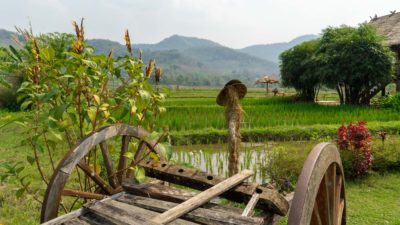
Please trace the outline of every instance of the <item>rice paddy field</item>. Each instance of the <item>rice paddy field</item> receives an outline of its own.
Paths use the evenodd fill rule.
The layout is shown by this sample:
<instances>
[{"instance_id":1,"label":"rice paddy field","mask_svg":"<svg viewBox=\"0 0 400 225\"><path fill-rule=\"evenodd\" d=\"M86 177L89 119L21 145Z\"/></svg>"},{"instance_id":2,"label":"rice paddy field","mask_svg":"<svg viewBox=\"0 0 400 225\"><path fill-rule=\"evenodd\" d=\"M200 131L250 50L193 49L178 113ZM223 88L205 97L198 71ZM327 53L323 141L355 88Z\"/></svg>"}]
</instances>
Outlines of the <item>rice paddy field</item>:
<instances>
[{"instance_id":1,"label":"rice paddy field","mask_svg":"<svg viewBox=\"0 0 400 225\"><path fill-rule=\"evenodd\" d=\"M381 129L385 129L393 133L399 132L400 124L400 113L392 110L373 107L342 105L322 105L315 103L295 102L289 97L280 97L272 96L271 92L267 97L264 89L249 89L248 93L245 98L241 101L242 106L245 111L241 125L243 132L244 140L250 140L265 141L262 139L282 139L280 132L292 133L293 135L298 134L294 139L310 139L311 133L317 133L332 136L340 125L359 120L366 121L373 132ZM177 137L186 136L197 134L197 138L191 138L182 142L209 143L214 143L218 142L220 138L207 138L212 134L225 135L225 129L224 108L216 104L215 99L218 94L218 89L182 89L178 90L174 89L169 94L169 96L165 104L167 108L167 113L161 116L158 121L158 127L168 127L173 135ZM335 92L331 91L322 91L317 98L321 101L333 101L337 100L337 96ZM290 95L294 92L289 89L284 92ZM306 128L309 133L303 136Z\"/></svg>"},{"instance_id":2,"label":"rice paddy field","mask_svg":"<svg viewBox=\"0 0 400 225\"><path fill-rule=\"evenodd\" d=\"M250 89L242 103L245 113L242 125L244 135L260 134L266 138L259 141L243 141L240 158L240 167L253 170L256 174L250 180L262 183L269 182L273 173L280 177L288 178L295 185L296 176L300 172L305 158L314 145L321 141L334 141L334 132L341 125L352 121L361 120L367 121L369 127L377 130L384 128L391 133L384 144L374 135L373 150L376 157L377 165L388 165L389 171L377 167L378 172L372 172L366 177L360 180L347 180L346 187L348 225L400 224L400 175L399 171L400 165L400 137L397 132L400 125L400 113L387 109L382 109L371 107L345 106L325 106L312 103L301 103L293 102L287 97L280 97L266 96L264 89ZM197 168L224 176L226 175L227 159L226 145L221 138L218 143L206 138L210 133L217 134L224 138L225 132L224 109L215 103L215 98L218 93L218 89L200 88L187 88L178 90L171 90L166 101L167 113L161 116L157 125L169 127L172 136L197 134L196 139L184 145L174 145L172 159L177 163ZM31 195L24 195L18 199L15 194L21 188L17 180L10 178L0 183L0 224L38 224L40 209L40 204L34 201ZM35 167L28 164L25 159L32 154L29 149L20 145L20 131L18 126L12 124L0 130L0 175L2 171L1 165L6 162L16 162L21 161L26 163L25 175L29 175L32 179L32 186L38 190L38 195L43 194L46 187L40 182ZM327 135L321 137L318 133L303 140L294 139L285 141L271 140L265 135L276 130L287 130L281 135L288 135L291 131L313 129L328 129ZM6 118L12 118L28 112L12 112L0 111L0 126ZM324 91L319 96L319 100L334 101L338 99L333 91ZM68 149L63 145L55 155L59 161ZM46 175L51 176L51 169L50 164L44 164ZM290 95L294 91L284 90ZM280 224L286 224L284 219Z\"/></svg>"}]
</instances>

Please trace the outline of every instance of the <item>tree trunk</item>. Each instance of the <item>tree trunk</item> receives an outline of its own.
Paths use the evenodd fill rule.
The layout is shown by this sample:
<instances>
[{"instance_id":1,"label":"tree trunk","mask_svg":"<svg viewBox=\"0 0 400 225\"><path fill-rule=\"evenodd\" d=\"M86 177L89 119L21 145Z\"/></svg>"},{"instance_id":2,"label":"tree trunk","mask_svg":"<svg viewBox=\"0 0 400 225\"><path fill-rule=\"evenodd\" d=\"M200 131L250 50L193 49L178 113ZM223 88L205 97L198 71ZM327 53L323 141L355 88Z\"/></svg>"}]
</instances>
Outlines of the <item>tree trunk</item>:
<instances>
[{"instance_id":1,"label":"tree trunk","mask_svg":"<svg viewBox=\"0 0 400 225\"><path fill-rule=\"evenodd\" d=\"M397 59L396 60L396 92L400 92L400 45L399 45L395 47L392 47L392 50L396 52Z\"/></svg>"},{"instance_id":2,"label":"tree trunk","mask_svg":"<svg viewBox=\"0 0 400 225\"><path fill-rule=\"evenodd\" d=\"M338 93L340 101L340 104L343 105L344 103L344 99L343 94L341 88L339 84L337 84L336 89Z\"/></svg>"},{"instance_id":3,"label":"tree trunk","mask_svg":"<svg viewBox=\"0 0 400 225\"><path fill-rule=\"evenodd\" d=\"M386 86L385 86L383 87L382 87L381 91L381 95L382 97L386 96Z\"/></svg>"},{"instance_id":4,"label":"tree trunk","mask_svg":"<svg viewBox=\"0 0 400 225\"><path fill-rule=\"evenodd\" d=\"M398 59L396 67L397 67L396 70L396 92L400 92L400 60Z\"/></svg>"}]
</instances>

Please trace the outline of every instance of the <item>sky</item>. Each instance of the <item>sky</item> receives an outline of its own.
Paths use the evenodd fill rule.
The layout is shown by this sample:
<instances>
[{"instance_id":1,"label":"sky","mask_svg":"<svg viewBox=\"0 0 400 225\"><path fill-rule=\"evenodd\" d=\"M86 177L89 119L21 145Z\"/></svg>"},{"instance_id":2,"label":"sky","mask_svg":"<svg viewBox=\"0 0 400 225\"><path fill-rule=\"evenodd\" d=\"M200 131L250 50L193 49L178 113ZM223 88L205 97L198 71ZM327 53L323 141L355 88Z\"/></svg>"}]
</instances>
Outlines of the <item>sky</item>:
<instances>
[{"instance_id":1,"label":"sky","mask_svg":"<svg viewBox=\"0 0 400 225\"><path fill-rule=\"evenodd\" d=\"M72 21L85 18L86 33L88 38L100 38L114 40L122 43L124 31L128 28L133 43L156 43L174 34L209 39L229 47L238 48L256 44L264 44L289 41L301 35L308 34L319 34L321 30L329 26L338 26L344 24L353 26L369 20L370 16L377 14L379 16L388 14L393 10L400 11L400 4L398 0L259 0L0 0L0 28L15 31L14 26L27 28L31 22L34 33L61 32L72 32Z\"/></svg>"}]
</instances>

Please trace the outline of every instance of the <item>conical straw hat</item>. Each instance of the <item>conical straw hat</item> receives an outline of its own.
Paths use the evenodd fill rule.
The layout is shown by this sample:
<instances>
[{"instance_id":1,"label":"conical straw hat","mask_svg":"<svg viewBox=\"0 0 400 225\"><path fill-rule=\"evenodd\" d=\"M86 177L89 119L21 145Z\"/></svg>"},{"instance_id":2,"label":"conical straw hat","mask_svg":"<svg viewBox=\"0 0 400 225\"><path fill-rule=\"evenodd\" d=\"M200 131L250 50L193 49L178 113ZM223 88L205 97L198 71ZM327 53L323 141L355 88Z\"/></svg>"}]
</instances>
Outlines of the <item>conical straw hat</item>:
<instances>
[{"instance_id":1,"label":"conical straw hat","mask_svg":"<svg viewBox=\"0 0 400 225\"><path fill-rule=\"evenodd\" d=\"M242 97L243 99L247 92L247 88L241 81L237 80L232 80L227 83L226 83L224 87L219 93L216 100L217 104L221 106L225 106L227 103L228 98L227 93L227 89L232 86L233 86L239 97L239 101Z\"/></svg>"}]
</instances>

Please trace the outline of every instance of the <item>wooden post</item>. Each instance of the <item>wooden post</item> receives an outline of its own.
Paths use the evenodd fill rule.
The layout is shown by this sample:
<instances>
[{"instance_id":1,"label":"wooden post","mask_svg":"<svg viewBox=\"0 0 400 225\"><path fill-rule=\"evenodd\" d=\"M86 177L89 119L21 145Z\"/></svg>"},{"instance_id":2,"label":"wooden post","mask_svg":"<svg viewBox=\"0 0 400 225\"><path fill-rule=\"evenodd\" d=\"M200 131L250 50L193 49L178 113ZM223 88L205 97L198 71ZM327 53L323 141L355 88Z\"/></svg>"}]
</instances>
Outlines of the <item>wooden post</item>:
<instances>
[{"instance_id":1,"label":"wooden post","mask_svg":"<svg viewBox=\"0 0 400 225\"><path fill-rule=\"evenodd\" d=\"M159 215L152 219L151 221L157 223L162 224L166 224L172 221L206 203L215 197L223 193L239 184L249 177L253 175L253 172L249 170L245 170L240 173L233 176L210 188L200 193L186 201Z\"/></svg>"},{"instance_id":2,"label":"wooden post","mask_svg":"<svg viewBox=\"0 0 400 225\"><path fill-rule=\"evenodd\" d=\"M233 176L239 172L239 149L241 140L240 131L240 125L242 110L240 106L237 93L231 90L228 90L230 100L227 105L225 114L226 116L226 121L228 125L228 141L229 159L229 163L228 168L229 176ZM234 89L231 87L227 89Z\"/></svg>"},{"instance_id":3,"label":"wooden post","mask_svg":"<svg viewBox=\"0 0 400 225\"><path fill-rule=\"evenodd\" d=\"M247 92L247 88L241 81L237 80L230 80L225 86L218 95L217 100L217 104L222 106L226 106L225 115L226 122L228 127L228 140L229 162L228 167L229 177L239 172L239 150L241 138L240 132L240 128L241 116L243 111L240 105L240 100L244 97Z\"/></svg>"}]
</instances>

